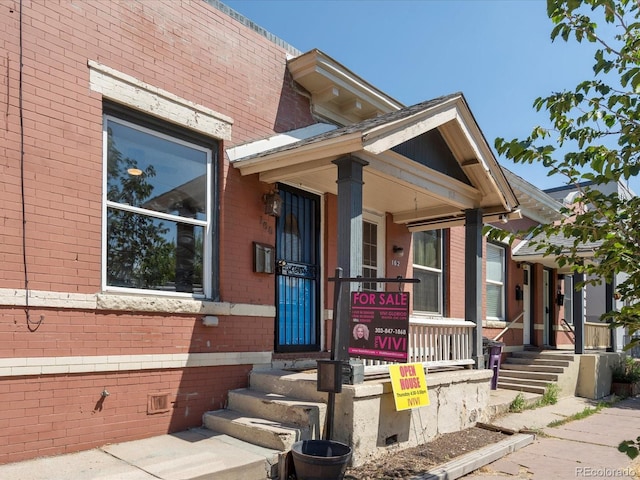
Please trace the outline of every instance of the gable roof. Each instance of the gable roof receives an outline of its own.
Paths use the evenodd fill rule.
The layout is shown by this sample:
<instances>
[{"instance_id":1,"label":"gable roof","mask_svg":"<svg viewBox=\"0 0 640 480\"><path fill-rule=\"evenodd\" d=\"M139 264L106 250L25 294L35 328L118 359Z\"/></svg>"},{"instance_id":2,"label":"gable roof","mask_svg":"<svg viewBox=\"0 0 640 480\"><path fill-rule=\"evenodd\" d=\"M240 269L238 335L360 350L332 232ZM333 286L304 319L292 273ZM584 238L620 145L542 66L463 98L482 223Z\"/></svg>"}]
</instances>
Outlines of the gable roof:
<instances>
[{"instance_id":1,"label":"gable roof","mask_svg":"<svg viewBox=\"0 0 640 480\"><path fill-rule=\"evenodd\" d=\"M512 212L518 205L517 199L475 120L462 93L456 93L419 103L415 105L273 148L242 156L230 155L233 164L244 175L258 174L261 180L269 183L282 182L300 185L319 192L336 193L336 166L331 162L346 155L354 155L368 163L364 170L364 207L383 212L391 212L396 223L405 223L411 227L416 221L425 227L441 221L464 220L464 210L482 208L485 213L494 215ZM431 131L438 131L458 166L469 181L462 181L442 171L435 170L419 159L407 157L392 149Z\"/></svg>"}]
</instances>

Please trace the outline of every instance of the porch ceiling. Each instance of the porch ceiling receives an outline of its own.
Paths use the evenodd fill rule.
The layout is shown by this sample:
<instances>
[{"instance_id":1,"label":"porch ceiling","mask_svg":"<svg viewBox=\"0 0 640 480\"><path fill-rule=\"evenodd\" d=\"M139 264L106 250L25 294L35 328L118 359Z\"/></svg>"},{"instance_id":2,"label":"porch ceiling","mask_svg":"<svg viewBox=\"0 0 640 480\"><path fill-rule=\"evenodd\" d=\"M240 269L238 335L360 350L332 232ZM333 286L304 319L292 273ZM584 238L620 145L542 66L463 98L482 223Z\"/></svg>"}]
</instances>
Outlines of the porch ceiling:
<instances>
[{"instance_id":1,"label":"porch ceiling","mask_svg":"<svg viewBox=\"0 0 640 480\"><path fill-rule=\"evenodd\" d=\"M395 222L409 224L413 222L434 222L464 218L464 210L481 208L489 215L512 212L517 205L517 199L473 118L462 95L456 94L426 102L345 127L336 129L265 151L232 158L234 165L244 175L258 174L261 181L269 183L282 182L324 193L337 193L337 167L332 161L350 154L369 163L364 169L363 206L367 209L391 213ZM468 184L391 150L395 147L433 129L437 129L469 181Z\"/></svg>"}]
</instances>

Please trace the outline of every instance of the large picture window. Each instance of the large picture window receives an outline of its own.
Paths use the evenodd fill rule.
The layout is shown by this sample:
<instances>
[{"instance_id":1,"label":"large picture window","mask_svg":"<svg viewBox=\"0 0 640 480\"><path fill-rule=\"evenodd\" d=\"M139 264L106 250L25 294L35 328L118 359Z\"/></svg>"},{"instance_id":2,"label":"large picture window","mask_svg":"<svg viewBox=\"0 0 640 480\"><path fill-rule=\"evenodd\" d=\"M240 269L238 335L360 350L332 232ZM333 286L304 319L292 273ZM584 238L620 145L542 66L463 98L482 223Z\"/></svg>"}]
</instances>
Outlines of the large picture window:
<instances>
[{"instance_id":1,"label":"large picture window","mask_svg":"<svg viewBox=\"0 0 640 480\"><path fill-rule=\"evenodd\" d=\"M434 230L430 231L417 232L413 234L413 277L420 279L420 283L414 284L413 299L413 310L419 313L442 315L443 279L442 256L442 230Z\"/></svg>"},{"instance_id":2,"label":"large picture window","mask_svg":"<svg viewBox=\"0 0 640 480\"><path fill-rule=\"evenodd\" d=\"M505 249L497 245L488 243L487 245L486 274L486 280L485 284L486 292L486 312L487 318L505 320L505 297L504 293L505 287Z\"/></svg>"},{"instance_id":3,"label":"large picture window","mask_svg":"<svg viewBox=\"0 0 640 480\"><path fill-rule=\"evenodd\" d=\"M104 117L105 166L105 205L104 276L107 287L206 296L211 296L211 258L212 150L177 137L109 115Z\"/></svg>"}]
</instances>

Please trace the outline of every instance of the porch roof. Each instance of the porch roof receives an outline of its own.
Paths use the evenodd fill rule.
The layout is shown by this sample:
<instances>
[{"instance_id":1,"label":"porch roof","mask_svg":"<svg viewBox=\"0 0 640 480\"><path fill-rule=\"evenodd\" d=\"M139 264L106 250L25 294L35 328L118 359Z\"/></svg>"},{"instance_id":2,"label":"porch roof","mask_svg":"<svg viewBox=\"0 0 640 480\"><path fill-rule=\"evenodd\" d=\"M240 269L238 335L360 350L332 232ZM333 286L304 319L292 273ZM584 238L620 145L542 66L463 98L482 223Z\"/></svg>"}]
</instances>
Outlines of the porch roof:
<instances>
[{"instance_id":1,"label":"porch roof","mask_svg":"<svg viewBox=\"0 0 640 480\"><path fill-rule=\"evenodd\" d=\"M227 151L229 158L242 175L258 174L261 181L269 183L282 182L306 188L317 192L337 194L337 168L333 161L352 154L368 163L364 171L363 206L367 209L392 213L395 223L405 223L413 230L448 226L448 222L463 222L465 210L481 208L486 216L485 221L495 221L501 215L513 213L518 204L518 200L470 111L462 92L424 102L340 128L327 129L308 137L292 135L289 142L273 148L274 143L261 141L255 150L242 146ZM449 150L450 165L437 165L428 158L410 158L395 148L424 134L437 131Z\"/></svg>"},{"instance_id":2,"label":"porch roof","mask_svg":"<svg viewBox=\"0 0 640 480\"><path fill-rule=\"evenodd\" d=\"M564 216L561 212L563 205L555 199L503 166L503 170L508 181L517 196L523 216L542 224L550 223L561 220Z\"/></svg>"},{"instance_id":3,"label":"porch roof","mask_svg":"<svg viewBox=\"0 0 640 480\"><path fill-rule=\"evenodd\" d=\"M576 239L572 237L566 237L562 235L551 235L548 239L545 234L539 234L531 239L524 241L516 246L512 253L513 260L541 264L548 268L558 269L560 273L567 273L571 271L571 265L559 266L556 256L550 255L545 256L538 248L537 242L542 242L561 247L563 251L567 252L570 247L574 245ZM585 259L592 259L595 251L602 242L578 242L578 255Z\"/></svg>"}]
</instances>

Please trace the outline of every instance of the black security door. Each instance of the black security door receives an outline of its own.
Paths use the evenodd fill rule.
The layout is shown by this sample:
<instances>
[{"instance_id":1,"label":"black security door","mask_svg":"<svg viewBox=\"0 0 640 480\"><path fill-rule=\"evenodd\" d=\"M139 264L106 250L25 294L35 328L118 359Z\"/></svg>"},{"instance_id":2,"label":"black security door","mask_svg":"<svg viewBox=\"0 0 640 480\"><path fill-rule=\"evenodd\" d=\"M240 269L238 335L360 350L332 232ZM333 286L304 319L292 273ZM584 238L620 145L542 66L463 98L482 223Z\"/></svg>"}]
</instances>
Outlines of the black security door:
<instances>
[{"instance_id":1,"label":"black security door","mask_svg":"<svg viewBox=\"0 0 640 480\"><path fill-rule=\"evenodd\" d=\"M281 214L276 223L277 234L276 247L276 284L277 306L276 331L276 351L285 352L319 351L320 347L319 322L319 243L320 221L318 196L291 187L280 185L280 192L283 202Z\"/></svg>"}]
</instances>

